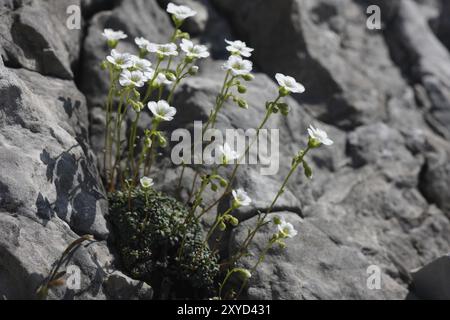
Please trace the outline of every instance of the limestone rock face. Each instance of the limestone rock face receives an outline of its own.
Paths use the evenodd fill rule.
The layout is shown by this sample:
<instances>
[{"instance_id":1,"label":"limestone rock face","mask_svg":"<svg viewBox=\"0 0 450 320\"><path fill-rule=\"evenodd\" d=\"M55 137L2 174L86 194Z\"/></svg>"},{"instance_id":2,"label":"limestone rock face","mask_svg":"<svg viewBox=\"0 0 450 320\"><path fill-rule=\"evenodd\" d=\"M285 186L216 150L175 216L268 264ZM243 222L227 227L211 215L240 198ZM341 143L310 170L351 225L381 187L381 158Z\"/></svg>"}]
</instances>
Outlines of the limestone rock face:
<instances>
[{"instance_id":1,"label":"limestone rock face","mask_svg":"<svg viewBox=\"0 0 450 320\"><path fill-rule=\"evenodd\" d=\"M409 296L432 297L424 286L430 271L412 273L446 254L450 244L450 86L449 1L443 0L341 0L175 0L195 9L199 14L184 26L194 40L210 47L212 59L199 63L200 73L182 83L175 95L176 118L164 127L168 134L181 127L193 131L194 121L206 121L223 78L222 65L227 56L223 39L241 39L255 49L253 56L255 80L246 84L249 109L244 111L229 101L216 121L220 130L256 128L264 116L265 102L276 97L278 88L273 76L278 72L293 76L305 85L306 93L287 98L291 111L288 117L274 115L267 124L267 129L279 129L279 167L276 174L261 175L261 165L242 165L233 187L246 189L253 200L252 205L235 212L242 224L223 235L219 250L224 255L231 254L242 241L258 213L267 209L289 169L292 156L306 145L306 128L311 124L326 130L335 142L332 147L319 149L307 158L315 174L310 181L300 171L294 175L271 215L279 215L293 224L299 233L296 238L287 240L287 249L273 248L251 278L244 297L259 299L404 299L412 282L421 281ZM81 273L81 291L56 286L48 293L51 299L150 299L153 294L152 287L123 275L110 243L114 237L107 223L108 205L100 173L104 133L103 107L108 87L107 73L99 68L109 51L101 34L104 28L122 29L129 37L120 43L118 50L136 52L133 38L142 36L157 44L166 42L175 29L165 10L168 0L0 0L0 298L36 298L35 292L68 245L85 234L93 235L96 241L80 247L67 264L77 266ZM158 189L187 200L195 172L203 170L201 166L187 166L179 191L177 187L180 170L172 165L169 148L163 150L153 174ZM258 235L242 265L251 269L275 227L269 226ZM382 30L368 30L366 8L374 4L381 8ZM367 283L369 266L377 266L382 273L381 290L369 290ZM68 28L69 6L81 7L80 28ZM204 219L205 226L211 224L215 214L228 208L230 198L224 198ZM152 118L146 110L139 124L139 132L148 127ZM212 204L216 193L207 191L205 201Z\"/></svg>"}]
</instances>

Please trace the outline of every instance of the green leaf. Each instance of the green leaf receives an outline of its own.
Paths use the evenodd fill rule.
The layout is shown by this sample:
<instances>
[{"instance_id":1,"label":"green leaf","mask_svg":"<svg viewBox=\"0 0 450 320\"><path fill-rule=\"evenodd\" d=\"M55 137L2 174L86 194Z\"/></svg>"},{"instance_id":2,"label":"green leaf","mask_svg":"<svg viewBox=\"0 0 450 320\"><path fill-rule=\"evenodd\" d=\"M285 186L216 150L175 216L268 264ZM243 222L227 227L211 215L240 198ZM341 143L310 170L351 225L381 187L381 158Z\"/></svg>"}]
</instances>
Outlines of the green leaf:
<instances>
[{"instance_id":1,"label":"green leaf","mask_svg":"<svg viewBox=\"0 0 450 320\"><path fill-rule=\"evenodd\" d=\"M310 179L312 178L313 174L311 167L308 165L306 161L303 161L303 165L305 176Z\"/></svg>"}]
</instances>

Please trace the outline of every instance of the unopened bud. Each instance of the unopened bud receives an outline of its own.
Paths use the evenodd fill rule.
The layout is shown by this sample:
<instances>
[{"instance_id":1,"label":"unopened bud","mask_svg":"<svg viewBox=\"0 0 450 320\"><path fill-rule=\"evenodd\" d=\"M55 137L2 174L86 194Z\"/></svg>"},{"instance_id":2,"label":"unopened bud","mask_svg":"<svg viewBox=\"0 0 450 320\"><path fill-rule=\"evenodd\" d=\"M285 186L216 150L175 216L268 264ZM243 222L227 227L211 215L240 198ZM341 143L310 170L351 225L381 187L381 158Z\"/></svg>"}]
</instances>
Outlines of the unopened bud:
<instances>
[{"instance_id":1,"label":"unopened bud","mask_svg":"<svg viewBox=\"0 0 450 320\"><path fill-rule=\"evenodd\" d=\"M238 92L242 94L246 93L247 90L246 87L242 85L238 85Z\"/></svg>"},{"instance_id":2,"label":"unopened bud","mask_svg":"<svg viewBox=\"0 0 450 320\"><path fill-rule=\"evenodd\" d=\"M108 67L108 62L105 60L103 60L101 64L101 66L100 64L102 70L106 70Z\"/></svg>"},{"instance_id":3,"label":"unopened bud","mask_svg":"<svg viewBox=\"0 0 450 320\"><path fill-rule=\"evenodd\" d=\"M176 80L176 76L173 72L169 71L166 74L166 78L170 81L174 81Z\"/></svg>"},{"instance_id":4,"label":"unopened bud","mask_svg":"<svg viewBox=\"0 0 450 320\"><path fill-rule=\"evenodd\" d=\"M281 223L282 222L280 217L279 216L275 216L273 219L273 223L276 225L280 225Z\"/></svg>"},{"instance_id":5,"label":"unopened bud","mask_svg":"<svg viewBox=\"0 0 450 320\"><path fill-rule=\"evenodd\" d=\"M238 106L245 109L248 109L248 104L245 100L239 99L238 102Z\"/></svg>"},{"instance_id":6,"label":"unopened bud","mask_svg":"<svg viewBox=\"0 0 450 320\"><path fill-rule=\"evenodd\" d=\"M196 75L198 73L199 69L199 67L195 65L193 66L191 66L188 72L189 72L190 75Z\"/></svg>"},{"instance_id":7,"label":"unopened bud","mask_svg":"<svg viewBox=\"0 0 450 320\"><path fill-rule=\"evenodd\" d=\"M238 274L241 278L245 280L251 278L252 275L251 274L249 270L242 268L237 268L233 271L237 273L238 273Z\"/></svg>"},{"instance_id":8,"label":"unopened bud","mask_svg":"<svg viewBox=\"0 0 450 320\"><path fill-rule=\"evenodd\" d=\"M226 229L226 225L222 220L221 223L220 222L219 227L220 231L225 231Z\"/></svg>"},{"instance_id":9,"label":"unopened bud","mask_svg":"<svg viewBox=\"0 0 450 320\"><path fill-rule=\"evenodd\" d=\"M229 221L231 225L235 227L239 224L239 220L233 216L230 216Z\"/></svg>"}]
</instances>

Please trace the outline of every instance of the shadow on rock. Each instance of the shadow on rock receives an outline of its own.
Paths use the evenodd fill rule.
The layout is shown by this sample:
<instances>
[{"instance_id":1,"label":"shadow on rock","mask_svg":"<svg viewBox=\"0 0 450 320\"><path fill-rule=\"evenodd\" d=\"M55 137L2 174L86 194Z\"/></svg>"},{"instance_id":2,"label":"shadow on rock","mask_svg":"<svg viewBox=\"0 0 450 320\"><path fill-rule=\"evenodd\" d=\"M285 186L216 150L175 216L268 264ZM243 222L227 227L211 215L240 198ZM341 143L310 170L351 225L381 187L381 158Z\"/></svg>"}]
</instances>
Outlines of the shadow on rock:
<instances>
[{"instance_id":1,"label":"shadow on rock","mask_svg":"<svg viewBox=\"0 0 450 320\"><path fill-rule=\"evenodd\" d=\"M97 174L84 156L76 156L74 150L79 147L85 151L81 144L77 144L53 158L48 151L44 149L40 155L41 161L47 166L46 175L48 181L54 183L56 190L56 198L54 202L51 202L40 193L36 201L36 205L38 209L37 213L40 218L47 221L51 219L55 214L69 224L74 231L94 233L91 228L95 221L97 213L97 203L100 199L106 201L101 184L99 182Z\"/></svg>"}]
</instances>

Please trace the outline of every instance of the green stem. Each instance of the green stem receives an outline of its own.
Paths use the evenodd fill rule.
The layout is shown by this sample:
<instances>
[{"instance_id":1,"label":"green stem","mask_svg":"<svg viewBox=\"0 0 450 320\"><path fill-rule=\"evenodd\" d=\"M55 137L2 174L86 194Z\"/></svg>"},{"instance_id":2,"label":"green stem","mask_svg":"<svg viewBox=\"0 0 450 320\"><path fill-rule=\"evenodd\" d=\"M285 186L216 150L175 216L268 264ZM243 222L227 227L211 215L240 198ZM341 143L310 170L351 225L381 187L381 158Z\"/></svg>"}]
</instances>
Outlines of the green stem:
<instances>
[{"instance_id":1,"label":"green stem","mask_svg":"<svg viewBox=\"0 0 450 320\"><path fill-rule=\"evenodd\" d=\"M225 285L229 279L232 274L234 273L234 269L228 271L226 277L225 277L223 282L221 284L219 288L219 291L218 296L221 301L222 297L222 292Z\"/></svg>"},{"instance_id":2,"label":"green stem","mask_svg":"<svg viewBox=\"0 0 450 320\"><path fill-rule=\"evenodd\" d=\"M147 91L143 100L144 106L147 102L148 104L149 98L150 98L153 91L153 83L157 76L159 72L159 67L163 59L159 58L158 58L153 77L148 83Z\"/></svg>"},{"instance_id":3,"label":"green stem","mask_svg":"<svg viewBox=\"0 0 450 320\"><path fill-rule=\"evenodd\" d=\"M228 71L225 76L222 87L220 92L217 96L215 105L210 115L206 124L205 125L202 129L202 140L203 142L205 132L208 129L217 113L220 109L224 101L223 97L228 91L227 87L228 79L230 75L230 71ZM197 179L198 175L197 171L194 176L194 177L191 189L189 195L190 193L187 203L189 203L191 199L194 194L195 183Z\"/></svg>"},{"instance_id":4,"label":"green stem","mask_svg":"<svg viewBox=\"0 0 450 320\"><path fill-rule=\"evenodd\" d=\"M134 157L134 153L136 140L137 132L137 128L140 117L141 111L136 111L136 117L132 124L132 125L129 142L129 152L128 150L129 158L128 158L130 169L130 174L132 178L133 176L132 182L132 186L134 186L135 182L134 176L135 178L137 175L136 170L136 166Z\"/></svg>"},{"instance_id":5,"label":"green stem","mask_svg":"<svg viewBox=\"0 0 450 320\"><path fill-rule=\"evenodd\" d=\"M272 202L266 213L266 215L270 213L272 210L278 199L284 192L286 186L289 180L292 175L296 170L301 163L302 163L305 156L308 152L310 149L309 145L301 156L291 167L291 169L288 174L284 180L282 185L279 190Z\"/></svg>"},{"instance_id":6,"label":"green stem","mask_svg":"<svg viewBox=\"0 0 450 320\"><path fill-rule=\"evenodd\" d=\"M130 90L126 89L125 90L120 96L120 100L116 116L115 136L116 136L116 155L114 164L111 168L110 179L110 185L109 190L110 192L114 191L115 186L114 179L116 169L118 162L120 159L120 153L121 145L120 141L121 129L122 113L122 109L124 102L124 97L126 102L127 98L128 100L129 91Z\"/></svg>"},{"instance_id":7,"label":"green stem","mask_svg":"<svg viewBox=\"0 0 450 320\"><path fill-rule=\"evenodd\" d=\"M205 245L207 245L208 242L210 237L211 237L215 230L221 222L224 216L225 216L230 213L231 213L234 208L232 207L228 208L223 214L216 216L215 222L209 231L205 239L204 244Z\"/></svg>"},{"instance_id":8,"label":"green stem","mask_svg":"<svg viewBox=\"0 0 450 320\"><path fill-rule=\"evenodd\" d=\"M280 188L268 209L267 209L266 213L259 217L257 224L254 230L250 232L246 239L244 240L243 244L239 250L237 254L230 259L230 264L232 264L242 257L248 248L253 239L256 234L263 226L267 224L266 218L272 211L276 203L279 198L283 193L286 186L289 180L292 175L303 161L304 158L311 149L309 145L303 152L301 156L294 162L288 174L284 180Z\"/></svg>"},{"instance_id":9,"label":"green stem","mask_svg":"<svg viewBox=\"0 0 450 320\"><path fill-rule=\"evenodd\" d=\"M156 135L160 122L159 120L155 118L153 124L153 126L151 136L151 140L152 142L149 151L147 155L147 160L144 169L144 173L147 177L150 171L154 160L155 146L156 141L155 139Z\"/></svg>"},{"instance_id":10,"label":"green stem","mask_svg":"<svg viewBox=\"0 0 450 320\"><path fill-rule=\"evenodd\" d=\"M182 67L180 72L176 75L176 79L170 91L168 96L167 101L169 104L170 105L173 99L174 94L175 90L183 78L183 72L188 65L188 64L189 63L185 62Z\"/></svg>"},{"instance_id":11,"label":"green stem","mask_svg":"<svg viewBox=\"0 0 450 320\"><path fill-rule=\"evenodd\" d=\"M226 196L231 192L232 186L237 173L237 171L240 165L241 160L247 156L252 145L258 140L261 129L263 128L273 113L271 106L267 110L264 118L258 127L256 131L256 136L253 140L247 147L244 153L241 157L236 163L233 170L229 180L229 183L223 194L210 205L202 211L201 215L205 214L215 206ZM277 103L282 96L278 96L272 104L273 105Z\"/></svg>"},{"instance_id":12,"label":"green stem","mask_svg":"<svg viewBox=\"0 0 450 320\"><path fill-rule=\"evenodd\" d=\"M104 156L103 163L104 175L107 180L108 174L107 160L109 155L112 151L109 144L110 140L110 127L112 107L113 94L115 89L114 72L112 66L109 66L109 70L110 80L108 96L107 101L105 108L106 110L105 127Z\"/></svg>"},{"instance_id":13,"label":"green stem","mask_svg":"<svg viewBox=\"0 0 450 320\"><path fill-rule=\"evenodd\" d=\"M186 166L184 161L182 161L182 171L180 175L177 187L177 190L180 190L181 185L185 170L185 168Z\"/></svg>"},{"instance_id":14,"label":"green stem","mask_svg":"<svg viewBox=\"0 0 450 320\"><path fill-rule=\"evenodd\" d=\"M215 106L212 113L203 129L202 137L203 139L204 132L208 129L210 125L214 127L215 120L219 111L225 100L224 98L228 92L228 85L227 87L229 77L230 75L230 71L228 71L225 76L223 84L221 90L219 94L216 98Z\"/></svg>"},{"instance_id":15,"label":"green stem","mask_svg":"<svg viewBox=\"0 0 450 320\"><path fill-rule=\"evenodd\" d=\"M189 197L187 201L188 204L191 201L192 197L194 194L195 185L198 177L199 173L197 170L194 175L193 181L189 192Z\"/></svg>"},{"instance_id":16,"label":"green stem","mask_svg":"<svg viewBox=\"0 0 450 320\"><path fill-rule=\"evenodd\" d=\"M255 264L250 271L251 274L253 275L259 265L259 264L263 262L268 251L272 246L274 242L271 240L265 248L259 257L257 262ZM243 290L247 284L249 280L247 277L243 282L236 296L236 299L240 296Z\"/></svg>"}]
</instances>

